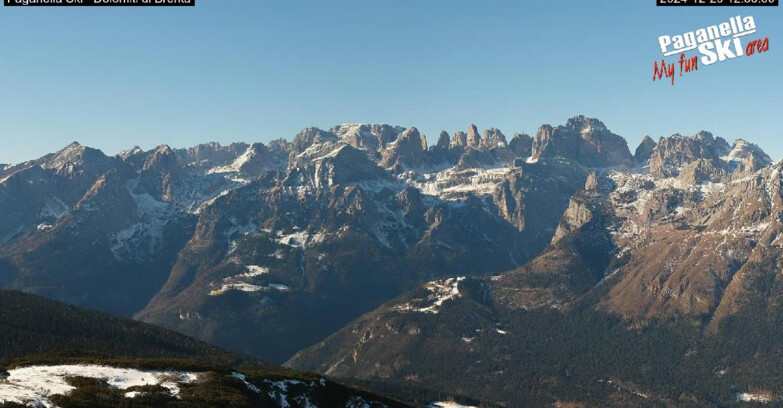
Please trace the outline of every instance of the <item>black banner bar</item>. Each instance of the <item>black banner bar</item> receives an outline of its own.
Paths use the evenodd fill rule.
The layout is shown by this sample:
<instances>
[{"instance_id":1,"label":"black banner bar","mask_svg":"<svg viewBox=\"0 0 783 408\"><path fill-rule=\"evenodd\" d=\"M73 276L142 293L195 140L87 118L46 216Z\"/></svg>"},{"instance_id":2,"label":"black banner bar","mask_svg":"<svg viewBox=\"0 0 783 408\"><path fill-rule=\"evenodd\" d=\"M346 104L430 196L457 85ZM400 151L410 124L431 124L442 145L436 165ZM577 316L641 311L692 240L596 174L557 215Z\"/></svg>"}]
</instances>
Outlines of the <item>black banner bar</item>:
<instances>
[{"instance_id":1,"label":"black banner bar","mask_svg":"<svg viewBox=\"0 0 783 408\"><path fill-rule=\"evenodd\" d=\"M33 7L69 7L92 6L104 6L127 7L133 6L148 7L161 6L165 7L178 6L195 6L195 0L2 0L4 6Z\"/></svg>"},{"instance_id":2,"label":"black banner bar","mask_svg":"<svg viewBox=\"0 0 783 408\"><path fill-rule=\"evenodd\" d=\"M655 0L657 6L778 6L780 0Z\"/></svg>"}]
</instances>

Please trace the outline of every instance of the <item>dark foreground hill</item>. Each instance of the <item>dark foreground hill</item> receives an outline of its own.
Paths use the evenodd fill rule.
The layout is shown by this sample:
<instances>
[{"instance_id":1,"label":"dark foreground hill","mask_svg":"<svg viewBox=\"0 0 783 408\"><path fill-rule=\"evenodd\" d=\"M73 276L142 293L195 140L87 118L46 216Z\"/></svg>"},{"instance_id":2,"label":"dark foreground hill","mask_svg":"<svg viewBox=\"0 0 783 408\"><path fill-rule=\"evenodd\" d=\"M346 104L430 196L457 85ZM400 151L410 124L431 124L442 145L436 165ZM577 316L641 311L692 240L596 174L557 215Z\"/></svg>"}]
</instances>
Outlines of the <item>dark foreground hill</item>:
<instances>
[{"instance_id":1,"label":"dark foreground hill","mask_svg":"<svg viewBox=\"0 0 783 408\"><path fill-rule=\"evenodd\" d=\"M216 365L235 366L243 364L251 364L261 367L272 367L256 360L223 350L192 338L148 324L134 321L104 313L66 304L36 296L13 291L0 291L0 359L8 361L24 357L56 354L63 356L85 356L92 355L106 357L190 359Z\"/></svg>"},{"instance_id":2,"label":"dark foreground hill","mask_svg":"<svg viewBox=\"0 0 783 408\"><path fill-rule=\"evenodd\" d=\"M227 352L183 335L153 326L18 292L0 291L0 407L38 406L42 404L53 404L61 408L82 407L306 407L403 407L407 405L368 392L338 384L318 376L275 367L250 358ZM48 390L59 381L73 388L68 392L50 394ZM136 385L123 376L130 377L137 372L148 381L158 378L150 384ZM113 370L127 370L130 374L115 375ZM127 386L117 385L127 381Z\"/></svg>"}]
</instances>

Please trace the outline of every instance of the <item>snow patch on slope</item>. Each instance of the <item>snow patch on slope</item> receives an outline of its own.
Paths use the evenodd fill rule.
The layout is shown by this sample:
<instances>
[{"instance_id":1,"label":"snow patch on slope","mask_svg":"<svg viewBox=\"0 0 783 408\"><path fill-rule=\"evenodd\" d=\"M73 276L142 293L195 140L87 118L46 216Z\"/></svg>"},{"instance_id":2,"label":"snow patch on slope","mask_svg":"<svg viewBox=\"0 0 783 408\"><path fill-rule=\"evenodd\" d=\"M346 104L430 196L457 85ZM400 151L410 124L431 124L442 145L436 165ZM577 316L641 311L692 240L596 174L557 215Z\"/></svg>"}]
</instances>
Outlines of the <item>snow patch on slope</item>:
<instances>
[{"instance_id":1,"label":"snow patch on slope","mask_svg":"<svg viewBox=\"0 0 783 408\"><path fill-rule=\"evenodd\" d=\"M377 402L372 402L372 403L365 401L362 397L358 396L352 396L346 403L346 408L387 408L386 404L382 404Z\"/></svg>"},{"instance_id":2,"label":"snow patch on slope","mask_svg":"<svg viewBox=\"0 0 783 408\"><path fill-rule=\"evenodd\" d=\"M246 265L247 272L242 274L238 275L238 277L245 278L250 278L258 276L269 273L269 268L255 265Z\"/></svg>"},{"instance_id":3,"label":"snow patch on slope","mask_svg":"<svg viewBox=\"0 0 783 408\"><path fill-rule=\"evenodd\" d=\"M57 197L47 197L44 201L44 205L39 214L39 218L52 218L59 219L67 213L69 209L67 205L61 200Z\"/></svg>"},{"instance_id":4,"label":"snow patch on slope","mask_svg":"<svg viewBox=\"0 0 783 408\"><path fill-rule=\"evenodd\" d=\"M245 384L249 390L257 394L261 392L261 390L256 386L248 382L245 375L237 372L233 372L232 375L234 377L245 383Z\"/></svg>"},{"instance_id":5,"label":"snow patch on slope","mask_svg":"<svg viewBox=\"0 0 783 408\"><path fill-rule=\"evenodd\" d=\"M435 402L431 404L430 403L429 408L476 408L478 407L459 404L455 402Z\"/></svg>"},{"instance_id":6,"label":"snow patch on slope","mask_svg":"<svg viewBox=\"0 0 783 408\"><path fill-rule=\"evenodd\" d=\"M286 292L291 291L289 287L285 285L276 283L272 283L265 286L252 284L241 282L224 282L220 288L209 292L209 296L218 296L230 291L253 292L261 292L259 291L268 292L272 291L281 292Z\"/></svg>"},{"instance_id":7,"label":"snow patch on slope","mask_svg":"<svg viewBox=\"0 0 783 408\"><path fill-rule=\"evenodd\" d=\"M767 403L771 401L770 395L766 394L742 393L737 393L736 396L737 401L746 402L754 402Z\"/></svg>"},{"instance_id":8,"label":"snow patch on slope","mask_svg":"<svg viewBox=\"0 0 783 408\"><path fill-rule=\"evenodd\" d=\"M255 265L249 265L245 267L247 272L224 278L219 288L211 290L209 293L210 296L218 296L230 291L253 292L286 292L291 291L289 287L285 285L277 283L270 283L266 285L252 284L247 281L260 276L265 275L269 273L269 268Z\"/></svg>"},{"instance_id":9,"label":"snow patch on slope","mask_svg":"<svg viewBox=\"0 0 783 408\"><path fill-rule=\"evenodd\" d=\"M457 298L461 296L459 289L459 282L463 281L466 277L458 277L435 281L425 284L424 288L431 292L423 299L418 299L412 302L397 306L395 310L402 311L408 311L437 314L444 302ZM422 307L422 303L427 305Z\"/></svg>"},{"instance_id":10,"label":"snow patch on slope","mask_svg":"<svg viewBox=\"0 0 783 408\"><path fill-rule=\"evenodd\" d=\"M198 380L200 374L192 372L152 371L94 365L60 365L58 366L33 366L17 368L9 371L9 377L5 380L0 382L0 402L13 402L25 404L41 404L48 407L53 407L48 398L52 395L64 395L75 389L66 382L66 378L76 376L100 379L105 380L111 386L118 389L125 389L136 386L151 385L159 385L169 390L172 395L178 395L180 383L191 383Z\"/></svg>"},{"instance_id":11,"label":"snow patch on slope","mask_svg":"<svg viewBox=\"0 0 783 408\"><path fill-rule=\"evenodd\" d=\"M230 164L226 166L221 166L215 167L207 171L207 174L225 173L240 172L243 166L250 161L252 157L256 155L256 152L253 146L249 146L243 154L239 156Z\"/></svg>"},{"instance_id":12,"label":"snow patch on slope","mask_svg":"<svg viewBox=\"0 0 783 408\"><path fill-rule=\"evenodd\" d=\"M305 231L299 231L289 234L285 234L281 232L278 232L278 237L276 240L279 244L297 248L304 248L310 235Z\"/></svg>"},{"instance_id":13,"label":"snow patch on slope","mask_svg":"<svg viewBox=\"0 0 783 408\"><path fill-rule=\"evenodd\" d=\"M417 175L412 172L403 173L400 177L410 185L419 189L424 194L438 197L444 200L464 200L469 194L486 196L492 194L497 186L505 179L507 175L514 171L513 167L500 167L487 169L477 168L461 170L454 167L439 172Z\"/></svg>"}]
</instances>

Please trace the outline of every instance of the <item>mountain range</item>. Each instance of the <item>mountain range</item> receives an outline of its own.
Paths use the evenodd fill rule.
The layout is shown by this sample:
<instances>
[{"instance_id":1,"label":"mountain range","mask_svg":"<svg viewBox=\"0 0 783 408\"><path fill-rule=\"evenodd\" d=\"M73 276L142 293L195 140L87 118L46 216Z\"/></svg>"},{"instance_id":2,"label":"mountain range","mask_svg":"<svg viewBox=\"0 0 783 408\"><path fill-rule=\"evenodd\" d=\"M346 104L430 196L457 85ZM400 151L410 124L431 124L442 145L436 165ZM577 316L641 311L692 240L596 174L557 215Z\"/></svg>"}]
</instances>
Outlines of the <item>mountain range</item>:
<instances>
[{"instance_id":1,"label":"mountain range","mask_svg":"<svg viewBox=\"0 0 783 408\"><path fill-rule=\"evenodd\" d=\"M114 157L76 143L40 159L0 167L0 285L153 323L241 353L405 396L437 391L501 406L650 406L722 406L783 399L780 344L774 340L782 323L779 255L783 247L782 162L774 162L757 146L741 139L730 143L707 132L644 140L632 153L625 140L596 119L578 116L557 127L542 125L533 137L519 133L509 139L498 129L440 134L434 146L417 129L382 125L339 125L327 130L308 127L290 141L222 146L214 143L181 150L163 146L147 151L135 147Z\"/></svg>"}]
</instances>

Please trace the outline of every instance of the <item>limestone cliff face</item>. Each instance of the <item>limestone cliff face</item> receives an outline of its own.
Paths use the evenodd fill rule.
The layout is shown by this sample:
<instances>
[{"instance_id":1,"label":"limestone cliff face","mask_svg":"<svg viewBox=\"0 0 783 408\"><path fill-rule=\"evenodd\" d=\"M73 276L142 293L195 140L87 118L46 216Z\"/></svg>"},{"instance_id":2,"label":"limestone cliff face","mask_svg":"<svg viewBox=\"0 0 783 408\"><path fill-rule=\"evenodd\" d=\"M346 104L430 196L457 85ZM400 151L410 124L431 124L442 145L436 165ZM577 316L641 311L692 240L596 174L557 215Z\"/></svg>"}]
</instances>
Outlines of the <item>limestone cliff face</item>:
<instances>
[{"instance_id":1,"label":"limestone cliff face","mask_svg":"<svg viewBox=\"0 0 783 408\"><path fill-rule=\"evenodd\" d=\"M564 213L562 218L553 237L553 243L555 243L566 235L593 220L595 216L595 208L593 204L577 198L572 198L569 206Z\"/></svg>"},{"instance_id":2,"label":"limestone cliff face","mask_svg":"<svg viewBox=\"0 0 783 408\"><path fill-rule=\"evenodd\" d=\"M587 224L593 222L605 224L606 220L598 219L604 217L610 217L612 213L608 203L608 195L611 191L613 187L611 181L593 172L588 176L583 190L573 195L570 200L569 205L563 214L551 242L555 244L570 233L578 230Z\"/></svg>"}]
</instances>

